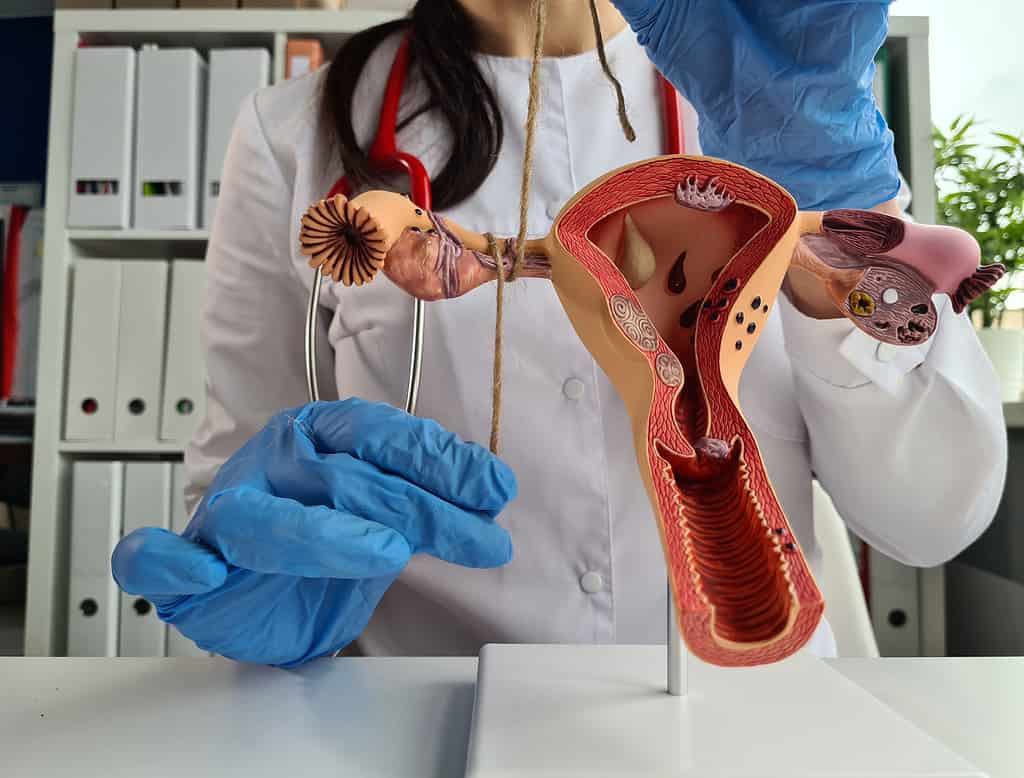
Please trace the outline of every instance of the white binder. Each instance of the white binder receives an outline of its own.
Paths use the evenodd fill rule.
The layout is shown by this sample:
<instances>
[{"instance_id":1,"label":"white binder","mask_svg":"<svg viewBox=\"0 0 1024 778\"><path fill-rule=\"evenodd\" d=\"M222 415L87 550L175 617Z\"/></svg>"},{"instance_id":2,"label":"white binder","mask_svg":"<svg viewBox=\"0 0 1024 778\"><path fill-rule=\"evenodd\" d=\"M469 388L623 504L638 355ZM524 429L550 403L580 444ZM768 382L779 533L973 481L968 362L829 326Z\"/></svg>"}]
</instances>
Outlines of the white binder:
<instances>
[{"instance_id":1,"label":"white binder","mask_svg":"<svg viewBox=\"0 0 1024 778\"><path fill-rule=\"evenodd\" d=\"M205 263L193 260L173 260L171 267L171 292L164 375L163 407L160 438L165 441L188 442L205 413L205 371L200 338L201 315L205 286Z\"/></svg>"},{"instance_id":2,"label":"white binder","mask_svg":"<svg viewBox=\"0 0 1024 778\"><path fill-rule=\"evenodd\" d=\"M201 128L204 122L206 65L194 49L180 48L160 49L147 45L138 54L137 120L136 129L136 166L134 184L135 227L149 229L195 229L198 223L201 146Z\"/></svg>"},{"instance_id":3,"label":"white binder","mask_svg":"<svg viewBox=\"0 0 1024 778\"><path fill-rule=\"evenodd\" d=\"M179 535L183 533L188 524L189 518L185 508L184 495L185 477L184 464L176 463L172 467L171 510L171 530ZM193 642L179 632L173 625L168 625L167 630L167 657L205 657L209 654L202 650Z\"/></svg>"},{"instance_id":4,"label":"white binder","mask_svg":"<svg viewBox=\"0 0 1024 778\"><path fill-rule=\"evenodd\" d=\"M153 526L169 529L170 525L171 495L171 463L159 462L126 462L124 468L123 534L126 535L139 528ZM158 617L154 606L144 598L120 592L119 657L161 657L166 655L166 626Z\"/></svg>"},{"instance_id":5,"label":"white binder","mask_svg":"<svg viewBox=\"0 0 1024 778\"><path fill-rule=\"evenodd\" d=\"M65 427L65 440L109 440L113 438L117 340L121 285L121 262L109 260L80 259L75 264L72 278L73 288L69 340Z\"/></svg>"},{"instance_id":6,"label":"white binder","mask_svg":"<svg viewBox=\"0 0 1024 778\"><path fill-rule=\"evenodd\" d=\"M67 652L69 656L117 656L118 642L118 588L112 577L110 559L113 550L120 537L123 488L123 464L118 462L77 461L72 464L70 574Z\"/></svg>"},{"instance_id":7,"label":"white binder","mask_svg":"<svg viewBox=\"0 0 1024 778\"><path fill-rule=\"evenodd\" d=\"M36 395L36 381L38 362L44 223L44 209L34 208L29 211L22 229L18 271L17 318L17 340L11 397L25 399L34 399Z\"/></svg>"},{"instance_id":8,"label":"white binder","mask_svg":"<svg viewBox=\"0 0 1024 778\"><path fill-rule=\"evenodd\" d=\"M918 570L900 563L872 548L869 555L869 573L872 622L880 653L884 657L910 657L922 655L919 579Z\"/></svg>"},{"instance_id":9,"label":"white binder","mask_svg":"<svg viewBox=\"0 0 1024 778\"><path fill-rule=\"evenodd\" d=\"M154 442L158 440L167 309L168 262L164 261L127 260L122 264L121 273L120 317L117 356L115 430L114 437L116 441Z\"/></svg>"},{"instance_id":10,"label":"white binder","mask_svg":"<svg viewBox=\"0 0 1024 778\"><path fill-rule=\"evenodd\" d=\"M204 228L211 227L219 194L221 173L226 151L237 115L244 99L255 90L268 85L270 73L270 56L268 50L256 48L252 49L214 49L209 52L209 80L203 188L203 214L201 223Z\"/></svg>"},{"instance_id":11,"label":"white binder","mask_svg":"<svg viewBox=\"0 0 1024 778\"><path fill-rule=\"evenodd\" d=\"M186 482L184 462L172 463L170 514L170 530L179 535L183 534L188 525L190 518L186 510L184 490Z\"/></svg>"},{"instance_id":12,"label":"white binder","mask_svg":"<svg viewBox=\"0 0 1024 778\"><path fill-rule=\"evenodd\" d=\"M132 136L135 102L136 53L129 47L88 47L76 49L72 122L70 184L67 221L69 227L108 228L126 228L130 226L130 214L132 174Z\"/></svg>"}]
</instances>

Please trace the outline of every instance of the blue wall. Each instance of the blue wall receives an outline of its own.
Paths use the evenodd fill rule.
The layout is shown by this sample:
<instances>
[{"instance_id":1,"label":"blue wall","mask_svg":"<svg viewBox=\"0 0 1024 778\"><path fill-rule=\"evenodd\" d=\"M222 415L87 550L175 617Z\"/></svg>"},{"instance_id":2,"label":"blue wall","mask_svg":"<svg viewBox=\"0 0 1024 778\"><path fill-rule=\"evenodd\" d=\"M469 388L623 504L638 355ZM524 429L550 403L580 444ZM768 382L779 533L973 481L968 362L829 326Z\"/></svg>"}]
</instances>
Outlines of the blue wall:
<instances>
[{"instance_id":1,"label":"blue wall","mask_svg":"<svg viewBox=\"0 0 1024 778\"><path fill-rule=\"evenodd\" d=\"M45 183L53 37L53 16L0 19L0 83L2 98L0 113L0 181L37 181Z\"/></svg>"}]
</instances>

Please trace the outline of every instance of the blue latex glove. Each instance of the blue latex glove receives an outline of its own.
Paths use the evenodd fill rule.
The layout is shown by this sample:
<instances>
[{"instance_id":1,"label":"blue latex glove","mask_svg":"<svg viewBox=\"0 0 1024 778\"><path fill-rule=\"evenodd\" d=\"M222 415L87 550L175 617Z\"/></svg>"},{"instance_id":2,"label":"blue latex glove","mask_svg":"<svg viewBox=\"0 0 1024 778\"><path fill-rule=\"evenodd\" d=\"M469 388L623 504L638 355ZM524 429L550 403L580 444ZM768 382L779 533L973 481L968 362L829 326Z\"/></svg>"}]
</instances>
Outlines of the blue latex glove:
<instances>
[{"instance_id":1,"label":"blue latex glove","mask_svg":"<svg viewBox=\"0 0 1024 778\"><path fill-rule=\"evenodd\" d=\"M700 117L700 140L703 153L742 164L769 177L788 189L803 210L820 210L844 207L868 208L893 198L900 189L892 136L875 104L872 88L875 55L887 36L889 0L612 0L637 34L653 63L693 105Z\"/></svg>"},{"instance_id":2,"label":"blue latex glove","mask_svg":"<svg viewBox=\"0 0 1024 778\"><path fill-rule=\"evenodd\" d=\"M380 599L414 553L427 553L454 564L482 568L500 566L511 560L511 537L494 519L516 493L516 478L507 466L479 445L464 442L432 421L410 416L389 406L354 400L314 404L281 413L222 466L182 537L158 528L139 529L122 539L111 558L114 578L125 592L151 600L162 620L174 625L201 648L236 660L289 667L343 648L361 633Z\"/></svg>"}]
</instances>

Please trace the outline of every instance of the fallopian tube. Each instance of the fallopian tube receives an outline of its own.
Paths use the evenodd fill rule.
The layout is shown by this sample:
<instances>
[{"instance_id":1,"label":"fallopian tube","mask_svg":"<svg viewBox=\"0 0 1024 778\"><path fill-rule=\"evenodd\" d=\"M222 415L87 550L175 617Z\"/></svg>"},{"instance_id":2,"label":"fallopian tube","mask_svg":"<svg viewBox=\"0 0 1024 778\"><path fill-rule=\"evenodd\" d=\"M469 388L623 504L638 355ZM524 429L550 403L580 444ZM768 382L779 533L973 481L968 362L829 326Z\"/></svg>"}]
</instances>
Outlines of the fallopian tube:
<instances>
[{"instance_id":1,"label":"fallopian tube","mask_svg":"<svg viewBox=\"0 0 1024 778\"><path fill-rule=\"evenodd\" d=\"M857 326L880 341L907 346L929 338L937 324L932 294L948 293L957 312L1002 275L1001 266L978 267L979 249L974 239L960 230L909 223L870 211L799 212L786 190L744 167L705 157L665 156L632 164L603 176L567 202L545 239L527 241L520 277L550 278L578 335L619 391L630 415L639 470L654 509L684 642L703 661L726 666L765 664L786 658L808 641L819 621L825 604L767 476L756 441L738 406L738 381L792 262L820 277L837 307ZM322 273L345 285L363 285L381 272L410 295L429 301L456 297L497 278L498 264L488 250L488 239L417 207L398 193L369 191L351 200L339 196L313 204L302 219L301 250ZM498 241L502 269L509 273L517 250L513 239ZM800 240L811 252L794 252Z\"/></svg>"}]
</instances>

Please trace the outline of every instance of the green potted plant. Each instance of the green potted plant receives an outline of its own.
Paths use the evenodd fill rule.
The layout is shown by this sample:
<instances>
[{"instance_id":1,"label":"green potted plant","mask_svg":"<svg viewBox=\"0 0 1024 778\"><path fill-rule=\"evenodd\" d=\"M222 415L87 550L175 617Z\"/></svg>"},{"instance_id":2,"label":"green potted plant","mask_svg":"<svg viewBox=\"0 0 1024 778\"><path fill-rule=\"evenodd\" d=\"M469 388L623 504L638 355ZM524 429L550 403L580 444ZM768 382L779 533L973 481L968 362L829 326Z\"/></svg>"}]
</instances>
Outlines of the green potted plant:
<instances>
[{"instance_id":1,"label":"green potted plant","mask_svg":"<svg viewBox=\"0 0 1024 778\"><path fill-rule=\"evenodd\" d=\"M1020 289L1014 286L1024 265L1024 136L992 131L984 144L976 142L977 124L973 118L960 116L945 131L935 128L933 134L937 190L937 217L939 222L961 228L973 234L981 245L982 264L1001 262L1008 272L1002 281L970 304L970 314L978 330L979 336L1000 377L1005 401L1019 401L1024 385L1024 329L1003 327L1008 302Z\"/></svg>"}]
</instances>

